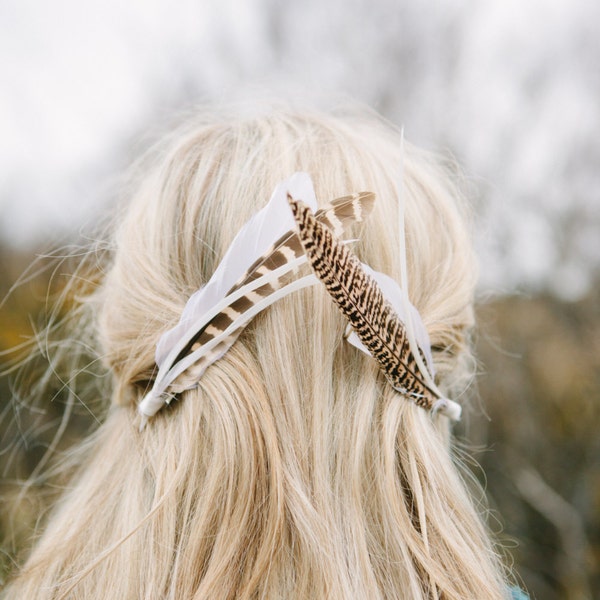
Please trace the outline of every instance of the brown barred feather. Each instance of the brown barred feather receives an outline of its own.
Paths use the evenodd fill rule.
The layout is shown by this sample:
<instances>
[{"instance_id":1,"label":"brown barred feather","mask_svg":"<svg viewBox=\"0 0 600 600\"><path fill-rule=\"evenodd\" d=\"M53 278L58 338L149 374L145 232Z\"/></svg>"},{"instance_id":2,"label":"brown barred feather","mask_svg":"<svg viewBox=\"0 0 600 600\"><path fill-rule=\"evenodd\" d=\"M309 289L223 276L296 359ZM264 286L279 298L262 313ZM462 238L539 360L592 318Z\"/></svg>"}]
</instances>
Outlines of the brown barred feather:
<instances>
[{"instance_id":1,"label":"brown barred feather","mask_svg":"<svg viewBox=\"0 0 600 600\"><path fill-rule=\"evenodd\" d=\"M396 390L411 397L418 405L430 410L438 395L424 383L409 345L404 325L391 305L385 299L377 282L365 272L359 259L347 246L340 242L332 232L314 217L311 211L303 202L287 197L297 223L299 238L314 272L321 281L362 342L378 362L388 380Z\"/></svg>"},{"instance_id":2,"label":"brown barred feather","mask_svg":"<svg viewBox=\"0 0 600 600\"><path fill-rule=\"evenodd\" d=\"M355 194L344 196L336 199L316 212L315 218L324 223L334 231L335 235L340 236L350 224L362 222L370 213L374 205L375 194L371 192L361 192ZM271 246L263 256L258 258L248 270L246 274L229 290L229 294L267 272L272 271L286 263L302 255L303 249L295 232L291 231L285 234Z\"/></svg>"},{"instance_id":3,"label":"brown barred feather","mask_svg":"<svg viewBox=\"0 0 600 600\"><path fill-rule=\"evenodd\" d=\"M174 362L178 361L223 332L235 319L257 301L269 295L290 281L294 272L283 275L277 280L262 286L236 300L210 321L188 344L182 351ZM340 236L349 225L363 221L371 213L376 195L367 191L338 198L317 211L314 218L334 230ZM229 295L259 277L301 256L305 252L294 230L285 234L251 265L244 276L228 291ZM214 356L220 354L222 347L226 346L225 342L216 347L207 355L184 371L170 386L170 391L176 394L190 387L190 384L198 380L206 364L210 364ZM244 324L230 334L235 340L244 327Z\"/></svg>"}]
</instances>

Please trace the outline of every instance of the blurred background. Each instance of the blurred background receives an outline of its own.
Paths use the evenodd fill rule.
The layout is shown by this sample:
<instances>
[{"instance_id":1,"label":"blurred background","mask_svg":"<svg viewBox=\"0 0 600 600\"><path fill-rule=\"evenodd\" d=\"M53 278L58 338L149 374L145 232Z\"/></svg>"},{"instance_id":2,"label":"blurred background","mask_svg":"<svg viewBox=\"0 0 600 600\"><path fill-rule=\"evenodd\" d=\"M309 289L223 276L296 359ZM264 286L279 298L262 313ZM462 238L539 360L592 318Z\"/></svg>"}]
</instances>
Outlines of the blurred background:
<instances>
[{"instance_id":1,"label":"blurred background","mask_svg":"<svg viewBox=\"0 0 600 600\"><path fill-rule=\"evenodd\" d=\"M118 195L120 176L156 131L181 111L201 102L218 102L267 89L278 95L322 95L361 101L404 127L407 140L429 149L452 154L465 169L476 199L476 243L481 262L478 401L474 402L456 433L475 460L471 469L486 487L492 509L491 526L508 551L523 584L536 599L600 599L600 142L600 4L591 0L433 0L427 3L402 0L312 0L296 3L273 0L184 0L76 1L5 0L0 3L0 347L0 370L9 371L19 353L11 351L43 326L51 308L46 292L50 278L60 287L62 268L43 258L49 247L79 242ZM53 402L32 411L22 404L13 375L0 381L0 538L6 539L0 558L0 581L11 563L8 553L22 542L46 500L42 479L32 490L40 502L11 511L17 481L32 474L47 448L69 444L95 423L93 412L79 411L57 435L66 392L57 378Z\"/></svg>"}]
</instances>

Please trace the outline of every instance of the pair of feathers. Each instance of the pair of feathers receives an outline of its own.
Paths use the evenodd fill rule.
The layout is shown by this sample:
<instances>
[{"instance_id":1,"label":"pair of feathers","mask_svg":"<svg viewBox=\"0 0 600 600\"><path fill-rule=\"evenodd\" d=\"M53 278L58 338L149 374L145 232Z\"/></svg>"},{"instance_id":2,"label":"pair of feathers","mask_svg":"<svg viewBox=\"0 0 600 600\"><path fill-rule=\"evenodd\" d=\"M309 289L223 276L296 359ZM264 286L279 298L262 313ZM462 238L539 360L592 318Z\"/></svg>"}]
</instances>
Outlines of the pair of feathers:
<instances>
[{"instance_id":1,"label":"pair of feathers","mask_svg":"<svg viewBox=\"0 0 600 600\"><path fill-rule=\"evenodd\" d=\"M322 282L348 321L352 331L347 340L375 358L393 387L427 409L440 409L455 418L456 405L442 396L432 381L433 368L428 336L419 314L392 279L365 266L338 238L350 224L362 222L372 210L375 194L365 192L343 197L318 210L312 182L306 173L297 173L277 186L268 204L246 223L236 236L209 282L190 297L176 326L161 336L155 354L158 371L152 388L139 405L142 425L175 395L196 386L206 369L225 354L251 319L262 310L279 299L299 289ZM297 269L307 261L314 273L293 279Z\"/></svg>"}]
</instances>

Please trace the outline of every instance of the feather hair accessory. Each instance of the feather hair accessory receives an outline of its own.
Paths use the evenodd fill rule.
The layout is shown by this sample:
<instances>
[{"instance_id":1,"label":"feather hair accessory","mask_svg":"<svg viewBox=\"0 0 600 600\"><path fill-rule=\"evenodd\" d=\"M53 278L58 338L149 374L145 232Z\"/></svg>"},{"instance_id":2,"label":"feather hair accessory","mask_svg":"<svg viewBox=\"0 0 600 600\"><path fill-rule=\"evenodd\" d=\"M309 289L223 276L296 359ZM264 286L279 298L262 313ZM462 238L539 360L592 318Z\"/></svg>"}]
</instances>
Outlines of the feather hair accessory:
<instances>
[{"instance_id":1,"label":"feather hair accessory","mask_svg":"<svg viewBox=\"0 0 600 600\"><path fill-rule=\"evenodd\" d=\"M376 279L349 248L337 240L333 233L316 220L309 206L292 198L288 198L297 226L300 240L315 275L322 281L330 295L346 318L362 344L377 361L392 387L400 393L413 399L416 404L434 413L438 411L457 421L460 416L460 406L442 395L436 387L430 374L424 374L423 355L430 365L428 340L421 339L421 347L412 348L407 335L407 328L382 290ZM422 322L416 311L409 308L405 315L405 322L413 320L420 323L423 330ZM416 355L420 358L421 365L417 363Z\"/></svg>"},{"instance_id":2,"label":"feather hair accessory","mask_svg":"<svg viewBox=\"0 0 600 600\"><path fill-rule=\"evenodd\" d=\"M196 386L206 369L225 354L251 319L262 310L288 294L317 282L313 274L294 279L292 275L307 260L294 229L294 222L287 204L288 198L300 198L313 209L317 207L311 179L306 173L296 173L289 179L278 185L267 205L250 219L238 233L208 283L190 297L176 326L162 335L157 345L155 356L158 371L152 387L137 407L142 418L141 427L176 394ZM315 219L332 228L339 236L350 223L362 221L369 213L376 197L370 191L339 198L316 212Z\"/></svg>"}]
</instances>

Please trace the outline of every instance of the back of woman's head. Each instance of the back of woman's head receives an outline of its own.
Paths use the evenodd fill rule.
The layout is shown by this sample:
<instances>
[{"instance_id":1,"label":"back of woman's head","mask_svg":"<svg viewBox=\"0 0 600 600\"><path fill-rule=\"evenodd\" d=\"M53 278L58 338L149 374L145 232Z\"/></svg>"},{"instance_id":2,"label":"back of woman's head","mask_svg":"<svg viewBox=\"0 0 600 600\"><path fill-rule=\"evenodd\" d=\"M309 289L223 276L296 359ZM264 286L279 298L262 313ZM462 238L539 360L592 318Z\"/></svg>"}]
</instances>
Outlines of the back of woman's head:
<instances>
[{"instance_id":1,"label":"back of woman's head","mask_svg":"<svg viewBox=\"0 0 600 600\"><path fill-rule=\"evenodd\" d=\"M93 317L100 354L113 375L114 388L107 420L81 449L83 466L49 521L48 528L15 584L15 594L36 589L35 597L196 598L501 598L503 577L494 552L448 453L447 418L431 414L391 388L374 360L344 341L346 323L322 285L292 293L255 317L227 353L204 372L196 388L181 393L139 433L134 412L155 375L154 351L159 337L178 321L189 296L209 279L241 226L267 201L276 184L298 170L310 173L320 205L351 192L370 191L377 195L370 218L351 229L352 248L365 263L399 281L401 273L398 184L401 163L409 294L429 333L438 386L448 395L460 394L472 373L468 341L475 274L462 200L448 175L424 154L400 143L400 134L371 114L329 115L280 109L245 116L221 110L200 114L154 148L138 166L132 192L115 233L110 267L99 288L85 300Z\"/></svg>"},{"instance_id":2,"label":"back of woman's head","mask_svg":"<svg viewBox=\"0 0 600 600\"><path fill-rule=\"evenodd\" d=\"M400 280L400 238L398 230L398 181L402 159L398 134L373 116L335 117L283 111L264 115L244 117L212 113L198 117L166 143L155 148L142 172L142 179L118 233L114 267L108 277L100 311L100 333L109 365L118 371L119 382L125 385L148 380L154 365L154 346L161 333L179 319L187 298L210 277L238 230L268 199L275 185L298 169L311 174L319 202L323 204L344 194L365 189L377 193L374 213L355 234L361 239L354 247L364 262ZM466 349L465 336L471 323L474 268L461 202L442 174L423 154L411 149L405 152L404 192L410 295L429 330L442 383L448 385L460 375L456 361ZM322 355L332 355L340 345L338 330L345 325L322 290L315 294L305 293L269 309L270 316L282 315L288 327L278 329L261 322L257 335L265 333L277 349L291 342L294 351L303 348L320 363ZM331 329L332 339L315 340L322 328ZM316 321L314 312L318 305L323 320ZM293 365L281 360L287 372L293 372Z\"/></svg>"}]
</instances>

